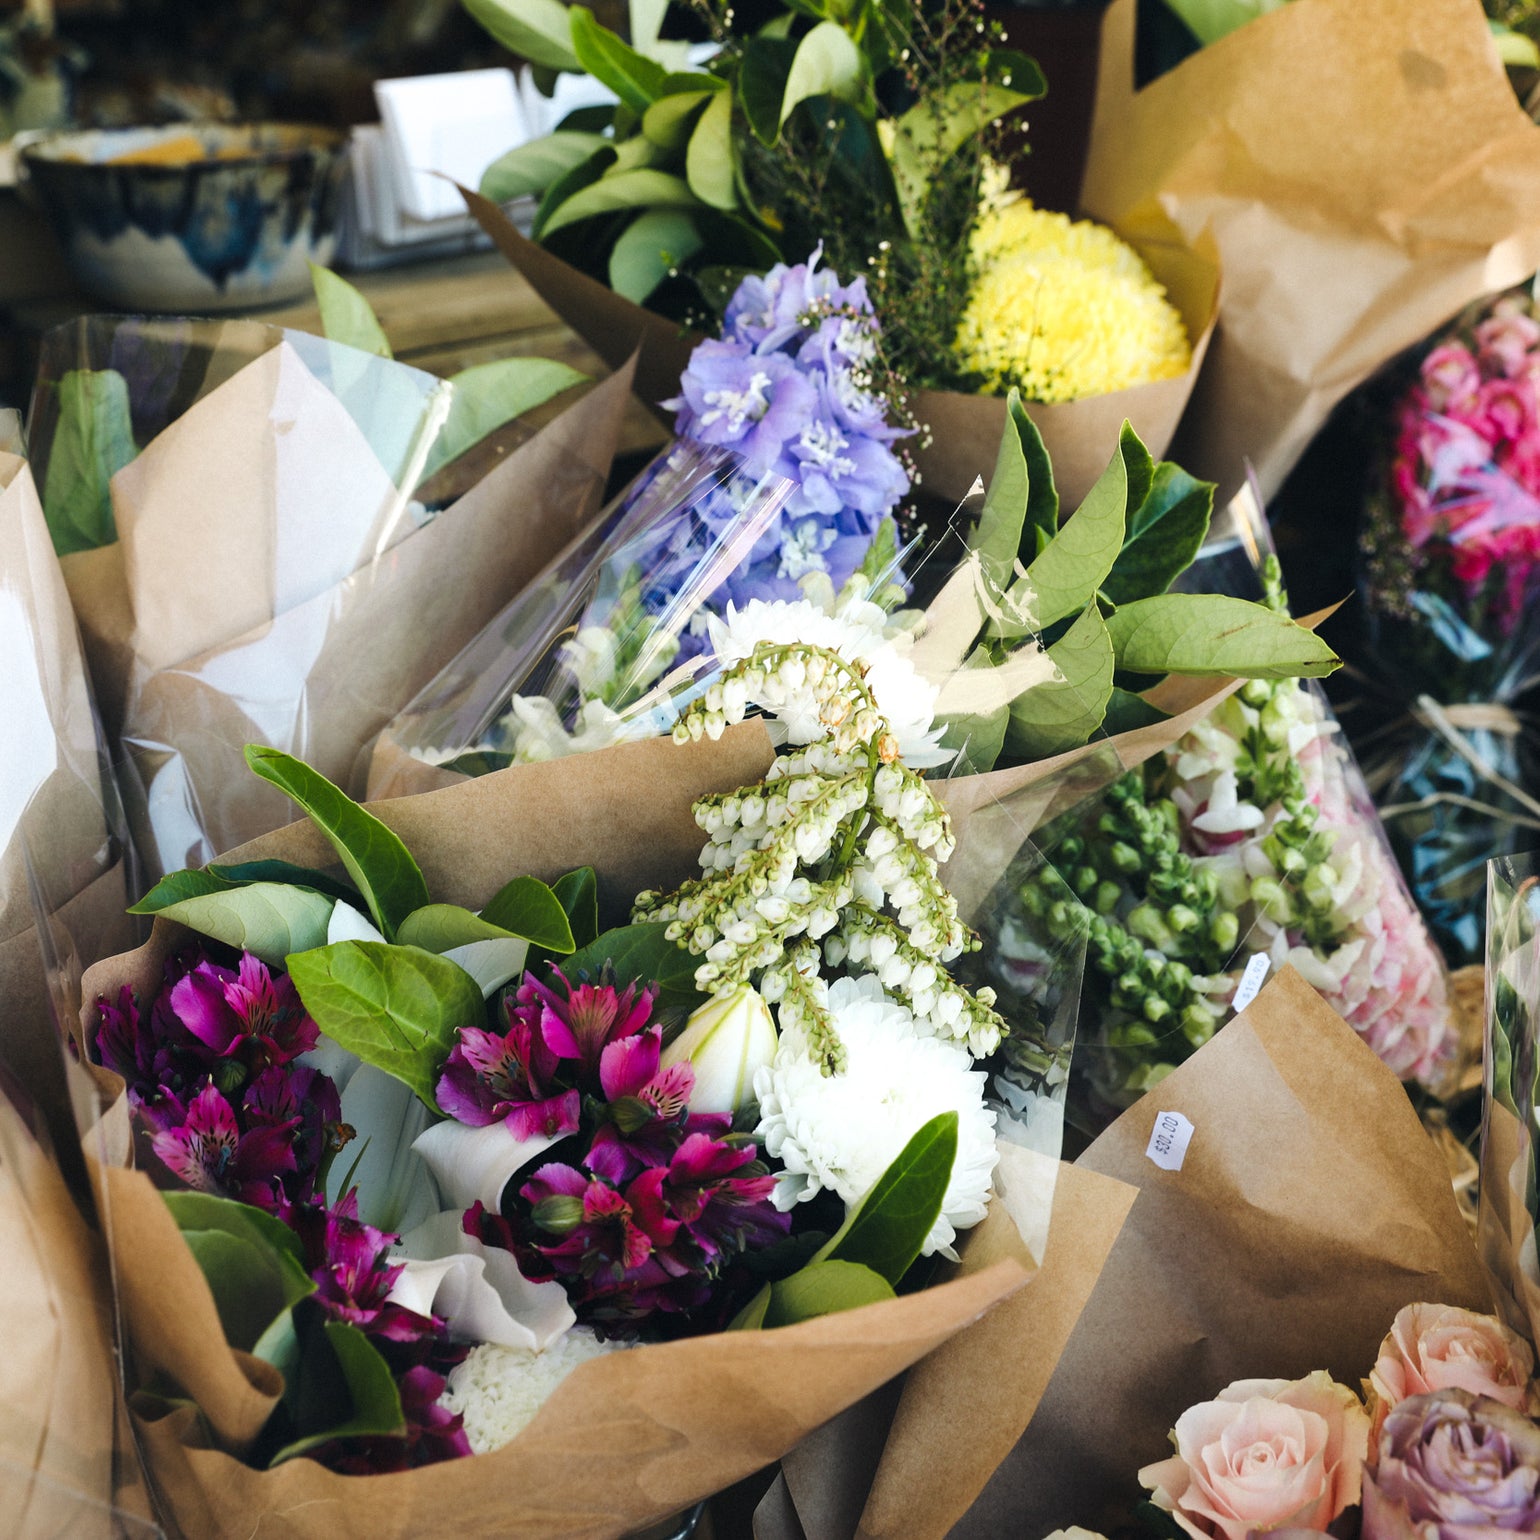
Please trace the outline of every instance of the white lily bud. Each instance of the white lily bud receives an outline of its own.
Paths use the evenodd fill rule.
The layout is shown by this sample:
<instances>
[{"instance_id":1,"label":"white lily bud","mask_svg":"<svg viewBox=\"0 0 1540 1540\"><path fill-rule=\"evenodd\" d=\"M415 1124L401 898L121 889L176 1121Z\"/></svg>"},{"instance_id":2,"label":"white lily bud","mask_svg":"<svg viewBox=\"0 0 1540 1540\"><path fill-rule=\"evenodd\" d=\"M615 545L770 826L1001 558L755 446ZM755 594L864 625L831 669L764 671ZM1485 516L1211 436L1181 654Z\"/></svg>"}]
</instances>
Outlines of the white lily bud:
<instances>
[{"instance_id":1,"label":"white lily bud","mask_svg":"<svg viewBox=\"0 0 1540 1540\"><path fill-rule=\"evenodd\" d=\"M774 1061L777 1048L777 1032L768 1007L757 991L746 985L712 999L692 1013L683 1032L662 1052L662 1068L690 1060L696 1076L690 1102L692 1112L734 1113L752 1098L755 1070Z\"/></svg>"}]
</instances>

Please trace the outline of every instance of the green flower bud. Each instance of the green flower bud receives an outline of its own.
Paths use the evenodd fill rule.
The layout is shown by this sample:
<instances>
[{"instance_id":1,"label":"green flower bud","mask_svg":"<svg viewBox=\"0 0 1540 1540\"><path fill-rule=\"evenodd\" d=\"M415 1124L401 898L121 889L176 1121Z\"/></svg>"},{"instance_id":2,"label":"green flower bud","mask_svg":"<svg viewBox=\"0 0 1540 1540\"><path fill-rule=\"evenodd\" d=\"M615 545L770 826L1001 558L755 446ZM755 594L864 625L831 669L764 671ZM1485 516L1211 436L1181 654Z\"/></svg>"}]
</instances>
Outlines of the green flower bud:
<instances>
[{"instance_id":1,"label":"green flower bud","mask_svg":"<svg viewBox=\"0 0 1540 1540\"><path fill-rule=\"evenodd\" d=\"M1235 912L1225 911L1214 915L1209 926L1209 936L1211 944L1218 950L1226 954L1231 953L1238 942L1239 922Z\"/></svg>"},{"instance_id":2,"label":"green flower bud","mask_svg":"<svg viewBox=\"0 0 1540 1540\"><path fill-rule=\"evenodd\" d=\"M1123 875L1131 875L1139 872L1143 865L1143 859L1138 850L1126 842L1119 839L1107 848L1106 856L1114 870Z\"/></svg>"},{"instance_id":3,"label":"green flower bud","mask_svg":"<svg viewBox=\"0 0 1540 1540\"><path fill-rule=\"evenodd\" d=\"M1177 934L1181 935L1195 930L1199 922L1200 918L1196 911L1184 904L1178 903L1171 906L1166 910L1165 917L1166 922Z\"/></svg>"},{"instance_id":4,"label":"green flower bud","mask_svg":"<svg viewBox=\"0 0 1540 1540\"><path fill-rule=\"evenodd\" d=\"M1099 915L1110 915L1115 911L1121 899L1122 891L1118 884L1109 880L1100 883L1094 897L1094 907Z\"/></svg>"}]
</instances>

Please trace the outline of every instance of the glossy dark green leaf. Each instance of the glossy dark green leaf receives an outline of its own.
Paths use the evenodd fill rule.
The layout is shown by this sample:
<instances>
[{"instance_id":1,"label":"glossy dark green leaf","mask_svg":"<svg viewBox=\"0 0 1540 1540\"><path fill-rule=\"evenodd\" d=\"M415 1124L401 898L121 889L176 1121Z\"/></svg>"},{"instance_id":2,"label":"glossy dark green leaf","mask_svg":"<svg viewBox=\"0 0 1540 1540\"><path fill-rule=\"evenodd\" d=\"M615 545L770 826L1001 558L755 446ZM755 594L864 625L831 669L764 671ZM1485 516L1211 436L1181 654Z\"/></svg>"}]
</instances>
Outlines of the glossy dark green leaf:
<instances>
[{"instance_id":1,"label":"glossy dark green leaf","mask_svg":"<svg viewBox=\"0 0 1540 1540\"><path fill-rule=\"evenodd\" d=\"M283 883L308 888L316 892L357 905L361 902L355 890L328 873L282 860L271 858L238 863L211 863L203 869L205 873L234 885L258 882Z\"/></svg>"},{"instance_id":2,"label":"glossy dark green leaf","mask_svg":"<svg viewBox=\"0 0 1540 1540\"><path fill-rule=\"evenodd\" d=\"M305 763L277 749L248 744L244 755L253 772L285 792L309 817L335 848L352 880L369 907L377 926L389 939L404 916L429 902L426 885L418 865L394 832Z\"/></svg>"},{"instance_id":3,"label":"glossy dark green leaf","mask_svg":"<svg viewBox=\"0 0 1540 1540\"><path fill-rule=\"evenodd\" d=\"M788 38L767 36L762 33L745 42L738 81L738 90L747 120L753 133L766 145L774 145L779 135L781 105L785 96L788 76L797 53L797 44Z\"/></svg>"},{"instance_id":4,"label":"glossy dark green leaf","mask_svg":"<svg viewBox=\"0 0 1540 1540\"><path fill-rule=\"evenodd\" d=\"M531 234L533 239L541 241L545 238L547 222L566 201L584 189L596 183L615 162L616 152L612 143L607 142L584 159L566 171L547 187L541 198L532 221Z\"/></svg>"},{"instance_id":5,"label":"glossy dark green leaf","mask_svg":"<svg viewBox=\"0 0 1540 1540\"><path fill-rule=\"evenodd\" d=\"M814 1263L770 1287L770 1298L761 1322L764 1330L785 1326L895 1298L893 1289L880 1274L858 1263L832 1259Z\"/></svg>"},{"instance_id":6,"label":"glossy dark green leaf","mask_svg":"<svg viewBox=\"0 0 1540 1540\"><path fill-rule=\"evenodd\" d=\"M480 912L480 917L485 921L547 950L563 953L573 952L574 941L569 920L560 899L550 886L531 876L519 876L507 883Z\"/></svg>"},{"instance_id":7,"label":"glossy dark green leaf","mask_svg":"<svg viewBox=\"0 0 1540 1540\"><path fill-rule=\"evenodd\" d=\"M331 1363L315 1362L317 1355L306 1354L305 1371L319 1382L321 1395L313 1400L302 1382L295 1399L302 1404L331 1404L339 1387L345 1391L346 1414L337 1419L330 1416L315 1419L299 1416L299 1434L272 1456L271 1465L277 1465L335 1439L366 1436L385 1437L403 1432L405 1423L399 1392L386 1360L360 1329L343 1322L327 1319L320 1328L331 1351Z\"/></svg>"},{"instance_id":8,"label":"glossy dark green leaf","mask_svg":"<svg viewBox=\"0 0 1540 1540\"><path fill-rule=\"evenodd\" d=\"M109 488L112 476L136 457L127 381L116 370L70 370L60 378L57 389L58 417L41 495L47 524L57 553L63 555L110 545L118 539Z\"/></svg>"},{"instance_id":9,"label":"glossy dark green leaf","mask_svg":"<svg viewBox=\"0 0 1540 1540\"><path fill-rule=\"evenodd\" d=\"M667 71L663 66L639 53L595 19L591 10L581 5L572 5L569 10L571 46L584 69L613 92L634 111L641 115L662 94Z\"/></svg>"},{"instance_id":10,"label":"glossy dark green leaf","mask_svg":"<svg viewBox=\"0 0 1540 1540\"><path fill-rule=\"evenodd\" d=\"M559 964L568 978L575 980L580 973L596 978L606 961L611 965L619 983L656 983L659 987L658 1004L660 1008L681 1007L692 1009L705 998L695 985L694 974L699 961L664 936L666 925L660 922L647 922L609 930Z\"/></svg>"},{"instance_id":11,"label":"glossy dark green leaf","mask_svg":"<svg viewBox=\"0 0 1540 1540\"><path fill-rule=\"evenodd\" d=\"M596 874L593 867L582 867L564 875L553 884L553 890L568 918L572 937L576 946L585 947L598 936L598 895Z\"/></svg>"},{"instance_id":12,"label":"glossy dark green leaf","mask_svg":"<svg viewBox=\"0 0 1540 1540\"><path fill-rule=\"evenodd\" d=\"M1061 526L1056 535L1029 566L1027 579L1035 628L1040 630L1081 611L1090 603L1113 566L1122 547L1125 535L1128 476L1123 454L1117 451L1078 509Z\"/></svg>"},{"instance_id":13,"label":"glossy dark green leaf","mask_svg":"<svg viewBox=\"0 0 1540 1540\"><path fill-rule=\"evenodd\" d=\"M1107 734L1118 734L1153 725L1168 719L1168 714L1152 706L1139 695L1119 688L1113 687L1103 725Z\"/></svg>"}]
</instances>

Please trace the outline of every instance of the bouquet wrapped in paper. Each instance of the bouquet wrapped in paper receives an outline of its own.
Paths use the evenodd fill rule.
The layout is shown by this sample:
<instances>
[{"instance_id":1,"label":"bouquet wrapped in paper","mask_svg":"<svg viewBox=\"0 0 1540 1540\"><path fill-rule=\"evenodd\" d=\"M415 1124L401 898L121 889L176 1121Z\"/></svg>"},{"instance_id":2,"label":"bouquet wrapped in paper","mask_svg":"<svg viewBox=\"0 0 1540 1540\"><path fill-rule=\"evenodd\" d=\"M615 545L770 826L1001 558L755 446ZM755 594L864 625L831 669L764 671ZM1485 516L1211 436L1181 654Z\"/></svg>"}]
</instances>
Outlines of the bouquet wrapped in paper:
<instances>
[{"instance_id":1,"label":"bouquet wrapped in paper","mask_svg":"<svg viewBox=\"0 0 1540 1540\"><path fill-rule=\"evenodd\" d=\"M0 453L0 652L7 664L0 680L0 720L4 720L4 752L0 759L0 997L6 1001L7 1020L0 1027L0 1060L35 1097L56 1100L49 1060L56 1035L37 926L47 922L58 961L78 981L83 966L133 943L135 927L125 912L133 884L126 828L106 755L66 586L53 550L29 465L17 456Z\"/></svg>"},{"instance_id":2,"label":"bouquet wrapped in paper","mask_svg":"<svg viewBox=\"0 0 1540 1540\"><path fill-rule=\"evenodd\" d=\"M249 750L253 770L294 797L312 821L257 840L215 867L167 877L140 906L158 915L150 945L93 972L83 1030L91 1055L124 1082L148 1167L195 1190L157 1194L141 1174L107 1169L122 1313L144 1379L132 1404L150 1475L170 1520L187 1534L234 1535L280 1509L301 1533L373 1533L393 1522L419 1534L615 1535L660 1518L751 1472L1031 1281L1060 1208L1056 1179L1063 1077L1018 1073L1065 1059L1064 1021L1039 1020L1023 994L995 989L965 914L987 918L1025 820L978 806L956 825L916 771L936 742L923 688L901 655L846 622L815 639L764 637L723 668L720 691L687 707L677 736L504 771L433 793L357 808L308 767L274 750ZM1123 1215L1124 1193L1095 1181L1071 1186L1076 1264L1056 1272L1042 1329L1015 1333L1048 1371ZM787 754L773 757L763 725L740 721L751 700L800 730ZM1078 971L1073 944L1046 966Z\"/></svg>"},{"instance_id":3,"label":"bouquet wrapped in paper","mask_svg":"<svg viewBox=\"0 0 1540 1540\"><path fill-rule=\"evenodd\" d=\"M325 339L243 323L89 321L49 339L32 419L43 501L82 628L111 744L124 763L125 795L140 851L152 876L213 855L284 821L284 800L242 773L241 745L260 740L305 753L340 783L350 783L362 750L405 701L591 518L600 501L629 380L623 370L484 473L472 462L479 431L452 384Z\"/></svg>"},{"instance_id":4,"label":"bouquet wrapped in paper","mask_svg":"<svg viewBox=\"0 0 1540 1540\"><path fill-rule=\"evenodd\" d=\"M1363 698L1351 718L1368 778L1402 867L1430 926L1453 961L1478 963L1482 950L1482 891L1488 860L1533 843L1540 807L1531 790L1537 766L1532 733L1523 723L1540 659L1540 457L1540 400L1540 323L1528 286L1472 307L1392 374L1377 398L1376 450L1360 537L1360 580L1368 653L1362 668Z\"/></svg>"}]
</instances>

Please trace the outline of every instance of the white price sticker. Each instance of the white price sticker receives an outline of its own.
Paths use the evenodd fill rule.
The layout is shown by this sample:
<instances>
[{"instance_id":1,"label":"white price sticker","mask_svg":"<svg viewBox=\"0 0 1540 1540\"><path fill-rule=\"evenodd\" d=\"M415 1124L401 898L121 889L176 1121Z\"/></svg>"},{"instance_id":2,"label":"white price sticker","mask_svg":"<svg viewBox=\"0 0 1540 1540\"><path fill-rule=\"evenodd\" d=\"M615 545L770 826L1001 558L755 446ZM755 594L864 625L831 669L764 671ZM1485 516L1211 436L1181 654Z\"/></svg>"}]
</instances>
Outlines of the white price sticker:
<instances>
[{"instance_id":1,"label":"white price sticker","mask_svg":"<svg viewBox=\"0 0 1540 1540\"><path fill-rule=\"evenodd\" d=\"M1233 999L1233 1010L1238 1013L1246 1008L1256 998L1268 974L1270 961L1265 953L1253 954L1247 965Z\"/></svg>"},{"instance_id":2,"label":"white price sticker","mask_svg":"<svg viewBox=\"0 0 1540 1540\"><path fill-rule=\"evenodd\" d=\"M1195 1126L1179 1112L1161 1112L1157 1116L1146 1152L1148 1158L1161 1169L1174 1172L1181 1170Z\"/></svg>"}]
</instances>

